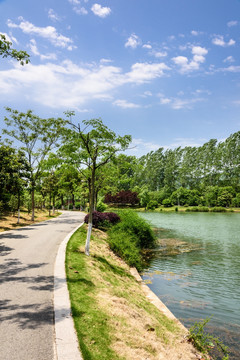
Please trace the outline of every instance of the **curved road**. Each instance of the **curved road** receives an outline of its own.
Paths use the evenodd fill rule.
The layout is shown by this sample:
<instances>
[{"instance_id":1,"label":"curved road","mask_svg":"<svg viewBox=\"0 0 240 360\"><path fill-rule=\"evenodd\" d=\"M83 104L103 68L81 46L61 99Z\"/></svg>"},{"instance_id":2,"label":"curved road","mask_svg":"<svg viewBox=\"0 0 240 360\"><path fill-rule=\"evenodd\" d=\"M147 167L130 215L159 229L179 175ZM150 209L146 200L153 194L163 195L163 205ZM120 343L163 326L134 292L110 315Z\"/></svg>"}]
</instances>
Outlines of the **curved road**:
<instances>
[{"instance_id":1,"label":"curved road","mask_svg":"<svg viewBox=\"0 0 240 360\"><path fill-rule=\"evenodd\" d=\"M69 232L70 232L82 222L85 214L78 212L70 212L66 211L60 216L52 220L36 224L16 230L3 233L0 234L0 337L1 341L0 352L0 360L53 360L55 356L54 351L54 321L53 296L54 274L54 264L59 245Z\"/></svg>"}]
</instances>

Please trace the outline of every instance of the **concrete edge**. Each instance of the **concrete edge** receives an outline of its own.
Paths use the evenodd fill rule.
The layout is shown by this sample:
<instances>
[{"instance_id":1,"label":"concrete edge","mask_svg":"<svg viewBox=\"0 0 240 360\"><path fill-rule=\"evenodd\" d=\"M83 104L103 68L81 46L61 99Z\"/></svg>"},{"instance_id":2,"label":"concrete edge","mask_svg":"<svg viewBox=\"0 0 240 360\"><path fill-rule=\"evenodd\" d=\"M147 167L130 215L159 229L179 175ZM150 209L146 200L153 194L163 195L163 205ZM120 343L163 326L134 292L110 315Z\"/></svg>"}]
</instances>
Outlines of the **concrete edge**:
<instances>
[{"instance_id":1,"label":"concrete edge","mask_svg":"<svg viewBox=\"0 0 240 360\"><path fill-rule=\"evenodd\" d=\"M170 319L174 321L181 329L184 333L183 335L187 335L189 332L185 326L181 323L179 319L176 318L173 314L167 307L151 289L145 284L144 283L141 277L136 268L130 268L130 272L132 276L134 276L137 281L138 282L139 282L148 300L153 304L165 315Z\"/></svg>"},{"instance_id":2,"label":"concrete edge","mask_svg":"<svg viewBox=\"0 0 240 360\"><path fill-rule=\"evenodd\" d=\"M84 224L82 223L69 233L61 243L59 247L55 262L54 273L54 298L53 296L54 312L55 338L54 345L54 360L83 360L80 349L74 325L73 319L71 315L71 307L69 295L66 278L65 266L65 262L66 250L67 244L74 232Z\"/></svg>"}]
</instances>

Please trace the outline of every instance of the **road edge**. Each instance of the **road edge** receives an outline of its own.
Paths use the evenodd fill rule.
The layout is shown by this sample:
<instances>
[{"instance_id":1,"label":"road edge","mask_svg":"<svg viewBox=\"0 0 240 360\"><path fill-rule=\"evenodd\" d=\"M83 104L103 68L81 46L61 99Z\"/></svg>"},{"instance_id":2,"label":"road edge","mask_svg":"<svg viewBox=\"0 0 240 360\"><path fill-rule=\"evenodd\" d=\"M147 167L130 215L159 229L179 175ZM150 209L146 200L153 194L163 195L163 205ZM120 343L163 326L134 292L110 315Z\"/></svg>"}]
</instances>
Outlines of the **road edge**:
<instances>
[{"instance_id":1,"label":"road edge","mask_svg":"<svg viewBox=\"0 0 240 360\"><path fill-rule=\"evenodd\" d=\"M55 329L54 350L54 360L83 360L79 346L77 336L74 325L73 319L71 313L71 307L68 289L67 284L65 268L65 262L66 250L67 244L71 237L84 223L81 223L67 235L61 243L58 250L55 262L54 271L54 294L53 298L54 310L54 325Z\"/></svg>"}]
</instances>

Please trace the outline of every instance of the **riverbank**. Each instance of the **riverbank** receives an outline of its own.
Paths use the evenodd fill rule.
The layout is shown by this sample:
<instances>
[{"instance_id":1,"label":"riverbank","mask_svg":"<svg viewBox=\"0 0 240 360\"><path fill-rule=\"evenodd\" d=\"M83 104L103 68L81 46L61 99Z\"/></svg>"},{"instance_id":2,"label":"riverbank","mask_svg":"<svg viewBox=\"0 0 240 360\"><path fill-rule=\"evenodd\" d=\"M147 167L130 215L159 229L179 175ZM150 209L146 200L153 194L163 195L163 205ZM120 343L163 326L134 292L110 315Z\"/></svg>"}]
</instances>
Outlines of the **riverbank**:
<instances>
[{"instance_id":1,"label":"riverbank","mask_svg":"<svg viewBox=\"0 0 240 360\"><path fill-rule=\"evenodd\" d=\"M109 248L106 233L99 230L93 229L93 234L91 242L91 255L88 257L84 255L84 245L86 234L86 224L72 236L67 247L66 264L67 277L72 307L72 312L78 336L80 346L84 359L125 360L141 360L145 359L154 360L160 359L177 360L194 360L202 358L188 341L185 336L186 334L182 326L175 320L168 317L149 301L140 284L131 274L130 267L112 252Z\"/></svg>"},{"instance_id":2,"label":"riverbank","mask_svg":"<svg viewBox=\"0 0 240 360\"><path fill-rule=\"evenodd\" d=\"M109 207L111 206L107 207L108 211L118 211L121 209L130 209L137 212L150 212L148 213L155 212L168 212L166 213L173 212L217 212L236 213L240 213L240 208L233 208L213 207L193 206L187 206L189 207L181 206L176 206L166 207L162 206L152 209L147 209L143 207L129 207L125 206L121 207Z\"/></svg>"}]
</instances>

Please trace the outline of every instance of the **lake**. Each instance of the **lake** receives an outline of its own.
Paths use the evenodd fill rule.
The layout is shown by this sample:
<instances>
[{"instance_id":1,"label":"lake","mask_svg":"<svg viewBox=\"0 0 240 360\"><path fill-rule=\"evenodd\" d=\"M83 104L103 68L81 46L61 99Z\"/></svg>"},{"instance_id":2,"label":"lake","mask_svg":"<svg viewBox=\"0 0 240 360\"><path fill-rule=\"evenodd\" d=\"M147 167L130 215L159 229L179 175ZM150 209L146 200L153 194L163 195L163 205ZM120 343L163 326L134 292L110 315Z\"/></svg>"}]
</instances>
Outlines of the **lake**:
<instances>
[{"instance_id":1,"label":"lake","mask_svg":"<svg viewBox=\"0 0 240 360\"><path fill-rule=\"evenodd\" d=\"M224 344L230 347L230 360L240 360L240 344L239 340L240 330L240 213L154 213L147 212L138 214L148 220L154 228L158 228L158 237L160 241L159 251L156 251L156 255L150 260L149 264L142 277L151 289L168 307L176 317L180 319L185 326L189 328L194 322L213 316L206 328L211 332L220 337Z\"/></svg>"}]
</instances>

